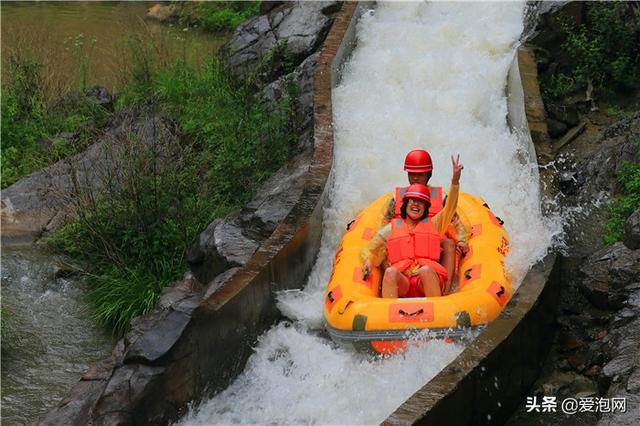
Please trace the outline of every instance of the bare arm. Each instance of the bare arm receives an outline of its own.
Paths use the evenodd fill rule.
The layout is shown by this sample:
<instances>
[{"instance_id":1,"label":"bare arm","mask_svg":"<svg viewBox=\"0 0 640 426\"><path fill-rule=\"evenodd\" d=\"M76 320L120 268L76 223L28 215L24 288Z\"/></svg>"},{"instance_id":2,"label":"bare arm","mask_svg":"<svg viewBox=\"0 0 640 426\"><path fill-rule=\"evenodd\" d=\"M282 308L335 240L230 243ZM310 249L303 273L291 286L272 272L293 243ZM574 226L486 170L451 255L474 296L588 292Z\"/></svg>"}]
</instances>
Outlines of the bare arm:
<instances>
[{"instance_id":1,"label":"bare arm","mask_svg":"<svg viewBox=\"0 0 640 426\"><path fill-rule=\"evenodd\" d=\"M447 201L443 209L437 214L433 218L435 225L440 235L443 236L456 211L459 191L459 180L464 166L459 161L459 155L455 158L451 156L453 173L450 190L447 196Z\"/></svg>"}]
</instances>

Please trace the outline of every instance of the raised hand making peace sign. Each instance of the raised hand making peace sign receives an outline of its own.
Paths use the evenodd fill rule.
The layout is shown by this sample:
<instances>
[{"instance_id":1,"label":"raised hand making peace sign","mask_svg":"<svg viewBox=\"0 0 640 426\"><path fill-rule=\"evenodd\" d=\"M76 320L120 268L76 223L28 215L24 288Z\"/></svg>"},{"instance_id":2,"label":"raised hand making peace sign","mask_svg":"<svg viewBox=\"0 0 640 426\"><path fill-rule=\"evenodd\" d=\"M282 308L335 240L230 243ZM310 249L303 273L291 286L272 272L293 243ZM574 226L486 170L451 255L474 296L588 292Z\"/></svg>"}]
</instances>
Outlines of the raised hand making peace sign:
<instances>
[{"instance_id":1,"label":"raised hand making peace sign","mask_svg":"<svg viewBox=\"0 0 640 426\"><path fill-rule=\"evenodd\" d=\"M456 185L459 184L459 180L461 175L461 173L464 168L464 167L459 161L459 159L460 155L458 154L454 160L454 156L451 156L452 166L453 170L452 183Z\"/></svg>"}]
</instances>

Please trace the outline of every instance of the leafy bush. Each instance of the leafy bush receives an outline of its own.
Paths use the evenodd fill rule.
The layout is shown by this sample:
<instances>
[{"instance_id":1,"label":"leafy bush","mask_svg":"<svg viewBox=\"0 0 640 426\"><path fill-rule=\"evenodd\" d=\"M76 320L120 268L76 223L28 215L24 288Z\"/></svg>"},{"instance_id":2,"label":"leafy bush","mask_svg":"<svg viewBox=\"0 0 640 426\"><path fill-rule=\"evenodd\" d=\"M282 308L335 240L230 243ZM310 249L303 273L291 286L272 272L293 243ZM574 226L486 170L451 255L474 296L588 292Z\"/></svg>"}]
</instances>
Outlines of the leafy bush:
<instances>
[{"instance_id":1,"label":"leafy bush","mask_svg":"<svg viewBox=\"0 0 640 426\"><path fill-rule=\"evenodd\" d=\"M613 203L609 209L609 219L605 227L605 232L604 241L608 244L612 244L621 239L626 221L633 212L640 208L640 138L635 142L639 147L639 152L635 163L626 163L618 175L618 181L622 188L621 194Z\"/></svg>"},{"instance_id":2,"label":"leafy bush","mask_svg":"<svg viewBox=\"0 0 640 426\"><path fill-rule=\"evenodd\" d=\"M544 98L553 99L559 99L575 91L577 86L575 80L563 73L556 74L547 74L541 77L540 85L542 94Z\"/></svg>"},{"instance_id":3,"label":"leafy bush","mask_svg":"<svg viewBox=\"0 0 640 426\"><path fill-rule=\"evenodd\" d=\"M619 90L640 88L640 13L632 2L586 2L587 18L586 24L578 26L574 23L565 22L564 27L568 38L561 46L571 60L571 70L543 79L542 84L543 94L548 97L557 98L564 96L580 88L586 88L590 82L598 90L610 84Z\"/></svg>"},{"instance_id":4,"label":"leafy bush","mask_svg":"<svg viewBox=\"0 0 640 426\"><path fill-rule=\"evenodd\" d=\"M27 57L11 56L8 62L9 83L2 90L1 116L2 162L1 188L6 187L22 177L57 161L61 158L78 152L86 147L94 123L99 122L106 117L107 112L90 98L77 93L71 94L55 103L47 105L43 98L40 64ZM60 139L55 139L49 144L40 142L61 132L80 133L76 142L72 144Z\"/></svg>"},{"instance_id":5,"label":"leafy bush","mask_svg":"<svg viewBox=\"0 0 640 426\"><path fill-rule=\"evenodd\" d=\"M174 5L178 8L179 20L181 24L191 26L198 26L206 31L218 32L225 31L232 31L239 25L246 20L259 14L259 1L216 1L214 2L199 2L195 3L179 2L174 2Z\"/></svg>"}]
</instances>

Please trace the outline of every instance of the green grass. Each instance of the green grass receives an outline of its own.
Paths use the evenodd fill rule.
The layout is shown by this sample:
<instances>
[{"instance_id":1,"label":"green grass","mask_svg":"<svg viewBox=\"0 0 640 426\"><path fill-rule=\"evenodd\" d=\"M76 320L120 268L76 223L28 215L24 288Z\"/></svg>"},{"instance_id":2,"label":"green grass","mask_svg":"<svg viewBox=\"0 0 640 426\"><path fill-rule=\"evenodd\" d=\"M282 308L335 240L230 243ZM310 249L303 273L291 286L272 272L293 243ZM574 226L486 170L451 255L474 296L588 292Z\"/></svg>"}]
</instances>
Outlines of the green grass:
<instances>
[{"instance_id":1,"label":"green grass","mask_svg":"<svg viewBox=\"0 0 640 426\"><path fill-rule=\"evenodd\" d=\"M3 189L21 178L62 158L82 151L88 144L93 126L107 117L107 112L91 99L79 94L70 94L65 98L54 103L45 102L41 88L40 65L30 58L13 56L9 61L9 74L14 78L2 88L1 114L2 166L0 185ZM73 143L53 136L63 132L79 133L78 140ZM41 142L50 139L50 142Z\"/></svg>"},{"instance_id":2,"label":"green grass","mask_svg":"<svg viewBox=\"0 0 640 426\"><path fill-rule=\"evenodd\" d=\"M177 7L180 24L190 26L196 26L206 31L215 32L233 31L239 25L250 18L259 14L259 1L216 1L214 2L199 2L195 3L187 2L173 2L174 6Z\"/></svg>"},{"instance_id":3,"label":"green grass","mask_svg":"<svg viewBox=\"0 0 640 426\"><path fill-rule=\"evenodd\" d=\"M118 108L153 99L159 109L158 114L170 116L178 122L182 135L177 156L168 164L162 165L153 149L130 136L125 157L120 166L118 182L110 186L101 200L84 204L78 221L56 232L49 240L52 245L86 264L95 318L119 335L125 332L132 318L154 308L161 291L168 283L180 279L187 268L185 260L186 252L202 230L216 217L221 217L252 199L258 186L284 163L290 154L294 139L291 130L289 102L285 102L280 112L270 113L254 97L254 93L249 87L235 82L215 59L200 68L190 67L179 61L168 67L154 70L148 79L139 79L117 101ZM78 199L93 200L88 195Z\"/></svg>"},{"instance_id":4,"label":"green grass","mask_svg":"<svg viewBox=\"0 0 640 426\"><path fill-rule=\"evenodd\" d=\"M612 244L621 240L624 230L624 225L629 216L640 207L640 138L635 141L639 148L639 152L635 163L626 163L618 174L617 179L622 189L620 193L616 198L609 208L609 219L605 226L605 231L604 240L606 244Z\"/></svg>"}]
</instances>

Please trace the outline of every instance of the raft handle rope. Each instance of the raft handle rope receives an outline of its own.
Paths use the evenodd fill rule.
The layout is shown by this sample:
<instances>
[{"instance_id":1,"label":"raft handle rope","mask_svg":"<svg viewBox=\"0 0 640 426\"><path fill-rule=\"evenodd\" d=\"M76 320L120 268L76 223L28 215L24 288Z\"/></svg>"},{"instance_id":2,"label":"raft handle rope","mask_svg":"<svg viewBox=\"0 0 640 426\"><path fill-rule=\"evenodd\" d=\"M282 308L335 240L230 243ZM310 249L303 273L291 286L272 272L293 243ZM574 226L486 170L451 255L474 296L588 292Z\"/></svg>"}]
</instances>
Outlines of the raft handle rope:
<instances>
[{"instance_id":1,"label":"raft handle rope","mask_svg":"<svg viewBox=\"0 0 640 426\"><path fill-rule=\"evenodd\" d=\"M497 296L501 296L505 293L505 289L504 286L501 285L500 288L501 289L497 292L496 293Z\"/></svg>"},{"instance_id":2,"label":"raft handle rope","mask_svg":"<svg viewBox=\"0 0 640 426\"><path fill-rule=\"evenodd\" d=\"M408 316L410 317L419 315L423 313L424 311L424 309L422 308L412 313L408 313L401 309L397 312L400 312L398 313L404 316Z\"/></svg>"},{"instance_id":3,"label":"raft handle rope","mask_svg":"<svg viewBox=\"0 0 640 426\"><path fill-rule=\"evenodd\" d=\"M346 229L348 232L353 224L354 224L355 220L355 219L351 221L346 225Z\"/></svg>"},{"instance_id":4,"label":"raft handle rope","mask_svg":"<svg viewBox=\"0 0 640 426\"><path fill-rule=\"evenodd\" d=\"M329 300L332 304L335 300L333 296L332 291L330 291L327 295L328 300Z\"/></svg>"}]
</instances>

